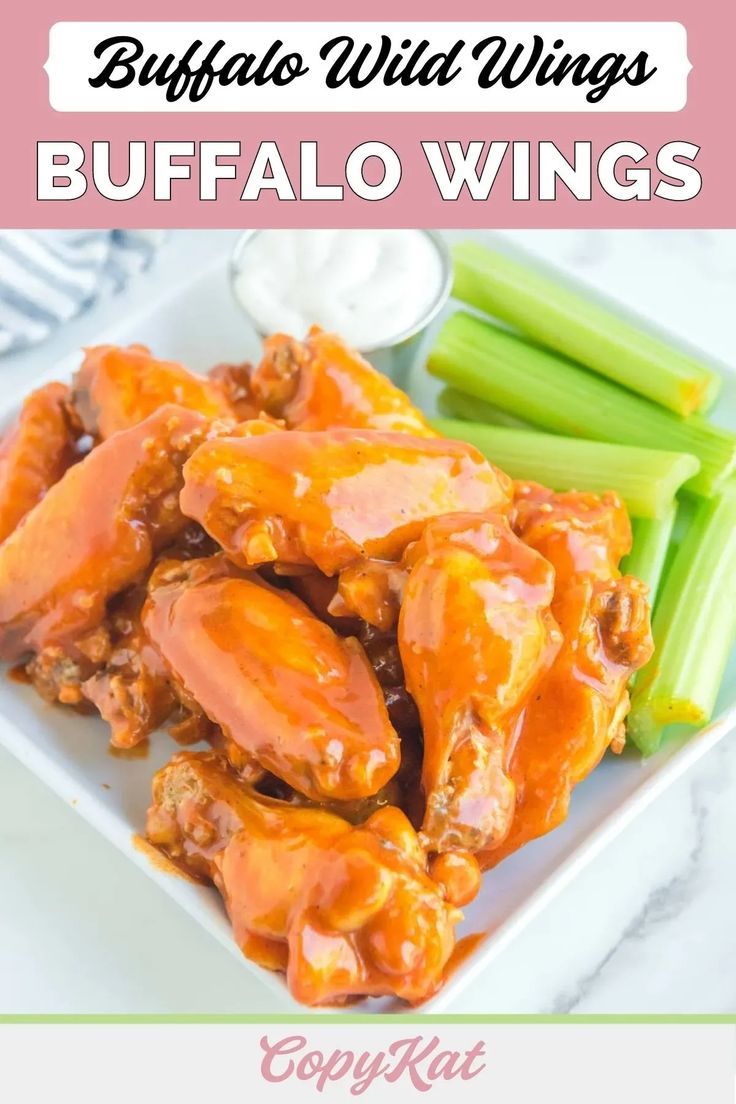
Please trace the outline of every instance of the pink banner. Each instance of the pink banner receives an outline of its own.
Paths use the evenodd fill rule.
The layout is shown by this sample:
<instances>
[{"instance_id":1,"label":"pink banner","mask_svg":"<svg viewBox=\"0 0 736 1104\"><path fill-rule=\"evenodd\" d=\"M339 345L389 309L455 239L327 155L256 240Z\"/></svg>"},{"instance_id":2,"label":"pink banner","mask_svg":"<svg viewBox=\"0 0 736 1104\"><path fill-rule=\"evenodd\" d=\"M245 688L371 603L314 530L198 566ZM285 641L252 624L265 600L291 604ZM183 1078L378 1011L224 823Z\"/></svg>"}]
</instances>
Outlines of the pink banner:
<instances>
[{"instance_id":1,"label":"pink banner","mask_svg":"<svg viewBox=\"0 0 736 1104\"><path fill-rule=\"evenodd\" d=\"M615 52L626 22L644 25L667 24L675 41L682 23L682 57L661 56L651 77L638 88L634 58L627 78L604 97L586 97L573 81L528 82L525 90L474 90L470 42L465 49L469 63L447 91L430 79L426 89L397 85L351 92L344 86L327 93L313 64L308 80L274 96L253 92L253 102L291 105L280 110L245 112L233 92L218 87L211 100L166 102L161 84L138 82L125 99L109 85L97 92L82 66L90 62L99 73L112 47L95 61L89 46L96 34L113 39L124 25L153 21L279 21L286 40L290 20L305 21L302 3L244 5L223 0L204 9L191 1L137 0L104 7L105 28L83 31L75 22L100 22L100 4L91 0L68 0L63 6L46 1L15 7L2 44L3 171L0 183L4 226L345 226L544 227L549 226L734 227L732 52L736 29L736 7L713 2L643 0L595 7L577 0L494 4L466 1L428 11L426 3L379 1L350 13L350 20L375 20L377 30L390 36L394 21L413 24L420 42L428 20L455 23L467 33L467 22L524 21L545 26L545 46L559 59L551 21L588 23L571 38L602 42L599 25L610 21L611 51ZM347 33L345 3L323 0L309 8L313 19L334 23L324 34ZM55 22L59 45L46 72L50 29ZM335 111L309 111L310 95L322 107L333 98ZM364 101L404 110L355 110ZM423 103L448 103L448 111L423 110ZM470 184L461 182L460 168L470 160ZM477 103L503 104L503 110L478 110ZM684 50L693 70L682 72ZM400 52L404 26L392 45Z\"/></svg>"}]
</instances>

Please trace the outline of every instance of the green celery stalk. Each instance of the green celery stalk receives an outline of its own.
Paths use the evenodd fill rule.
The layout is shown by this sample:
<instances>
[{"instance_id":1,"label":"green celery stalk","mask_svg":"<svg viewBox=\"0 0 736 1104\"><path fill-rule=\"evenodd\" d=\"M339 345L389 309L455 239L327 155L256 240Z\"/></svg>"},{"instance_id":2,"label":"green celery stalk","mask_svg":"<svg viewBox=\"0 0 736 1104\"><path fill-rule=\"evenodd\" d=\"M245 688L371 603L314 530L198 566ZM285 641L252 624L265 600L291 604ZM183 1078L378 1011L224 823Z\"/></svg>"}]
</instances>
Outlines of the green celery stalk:
<instances>
[{"instance_id":1,"label":"green celery stalk","mask_svg":"<svg viewBox=\"0 0 736 1104\"><path fill-rule=\"evenodd\" d=\"M537 342L577 361L680 415L686 415L708 408L717 396L721 380L714 370L694 357L639 329L610 311L532 268L473 242L462 242L453 249L455 279L453 293L455 297L511 325Z\"/></svg>"},{"instance_id":2,"label":"green celery stalk","mask_svg":"<svg viewBox=\"0 0 736 1104\"><path fill-rule=\"evenodd\" d=\"M504 426L509 428L526 429L532 428L528 422L500 408L451 387L445 387L438 397L437 404L441 415L448 418L462 419L479 422L488 425Z\"/></svg>"},{"instance_id":3,"label":"green celery stalk","mask_svg":"<svg viewBox=\"0 0 736 1104\"><path fill-rule=\"evenodd\" d=\"M432 426L445 436L463 440L473 445L515 480L541 482L556 491L577 489L601 493L611 490L617 491L634 517L653 518L666 516L678 490L698 469L698 460L691 455L596 442L525 430L441 418L432 420Z\"/></svg>"},{"instance_id":4,"label":"green celery stalk","mask_svg":"<svg viewBox=\"0 0 736 1104\"><path fill-rule=\"evenodd\" d=\"M685 420L603 378L476 317L462 312L452 315L443 326L428 361L428 370L452 387L505 410L546 430L570 436L696 455L702 467L685 484L689 490L706 496L716 492L736 466L736 434L711 424L696 414Z\"/></svg>"},{"instance_id":5,"label":"green celery stalk","mask_svg":"<svg viewBox=\"0 0 736 1104\"><path fill-rule=\"evenodd\" d=\"M653 621L655 653L649 664L639 673L632 695L632 704L627 727L632 741L647 756L658 749L665 726L677 723L703 725L711 718L724 671L736 633L736 487L731 483L722 494L699 503L687 532L675 556L660 594Z\"/></svg>"},{"instance_id":6,"label":"green celery stalk","mask_svg":"<svg viewBox=\"0 0 736 1104\"><path fill-rule=\"evenodd\" d=\"M633 544L631 553L622 562L621 569L622 573L632 575L648 584L650 591L650 603L654 606L666 561L678 508L677 501L673 500L661 516L654 518L635 517L632 522L633 534Z\"/></svg>"}]
</instances>

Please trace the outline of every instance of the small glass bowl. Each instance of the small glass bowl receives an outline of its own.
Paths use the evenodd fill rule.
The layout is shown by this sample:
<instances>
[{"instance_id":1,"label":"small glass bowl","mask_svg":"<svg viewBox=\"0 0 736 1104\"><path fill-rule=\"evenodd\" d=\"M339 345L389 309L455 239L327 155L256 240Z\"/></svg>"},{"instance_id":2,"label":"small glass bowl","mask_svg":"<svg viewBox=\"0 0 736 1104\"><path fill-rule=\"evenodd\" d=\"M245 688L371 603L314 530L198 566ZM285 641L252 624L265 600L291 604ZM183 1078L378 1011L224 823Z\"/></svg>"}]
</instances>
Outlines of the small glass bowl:
<instances>
[{"instance_id":1,"label":"small glass bowl","mask_svg":"<svg viewBox=\"0 0 736 1104\"><path fill-rule=\"evenodd\" d=\"M429 239L439 258L441 267L441 280L436 296L412 325L391 338L358 349L374 366L400 385L404 383L423 335L429 325L437 316L445 305L451 293L453 278L452 258L449 247L443 236L437 231L423 229L419 231ZM236 281L242 269L243 256L249 245L261 231L254 229L244 232L238 239L232 252L229 264L229 280L234 299L260 337L268 337L237 294Z\"/></svg>"}]
</instances>

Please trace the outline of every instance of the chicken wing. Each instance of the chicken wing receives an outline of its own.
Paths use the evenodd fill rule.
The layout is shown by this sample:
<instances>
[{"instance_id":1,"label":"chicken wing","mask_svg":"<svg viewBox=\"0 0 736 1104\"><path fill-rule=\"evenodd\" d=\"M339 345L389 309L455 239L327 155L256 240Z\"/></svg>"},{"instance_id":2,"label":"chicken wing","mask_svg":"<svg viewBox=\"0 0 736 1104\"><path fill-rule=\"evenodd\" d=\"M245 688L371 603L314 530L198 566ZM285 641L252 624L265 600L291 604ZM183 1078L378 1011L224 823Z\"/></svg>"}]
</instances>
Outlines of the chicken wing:
<instances>
[{"instance_id":1,"label":"chicken wing","mask_svg":"<svg viewBox=\"0 0 736 1104\"><path fill-rule=\"evenodd\" d=\"M297 1000L310 1005L339 1002L358 996L394 995L412 1003L426 999L438 989L454 944L454 927L461 917L457 904L470 898L479 883L473 858L460 855L454 869L438 867L435 880L427 871L427 859L409 822L397 808L385 807L359 828L326 811L301 808L258 796L236 780L212 754L180 753L155 776L147 827L148 839L201 876L213 879L225 902L237 943L247 956L272 969L285 970L290 991Z\"/></svg>"},{"instance_id":2,"label":"chicken wing","mask_svg":"<svg viewBox=\"0 0 736 1104\"><path fill-rule=\"evenodd\" d=\"M303 343L281 333L265 339L263 358L252 374L251 387L254 396L271 415L285 421L287 427L310 431L340 427L405 432L415 436L436 436L427 421L406 395L338 337L314 326Z\"/></svg>"},{"instance_id":3,"label":"chicken wing","mask_svg":"<svg viewBox=\"0 0 736 1104\"><path fill-rule=\"evenodd\" d=\"M618 564L631 549L632 535L628 514L619 496L610 491L601 496L591 493L574 491L557 493L536 483L518 482L514 486L514 502L511 517L514 530L524 542L537 550L555 566L557 591L587 575L605 581L618 576Z\"/></svg>"},{"instance_id":4,"label":"chicken wing","mask_svg":"<svg viewBox=\"0 0 736 1104\"><path fill-rule=\"evenodd\" d=\"M511 487L509 478L489 464L476 449L457 441L414 438L404 434L340 429L322 432L280 431L260 421L241 426L242 436L213 440L200 447L185 467L185 485L181 497L182 510L200 523L238 565L252 567L269 562L318 568L330 576L364 557L397 561L410 541L417 539L426 520L453 511L509 510Z\"/></svg>"},{"instance_id":5,"label":"chicken wing","mask_svg":"<svg viewBox=\"0 0 736 1104\"><path fill-rule=\"evenodd\" d=\"M50 383L31 393L24 402L19 416L4 436L0 445L0 543L8 536L77 458L75 447L75 436L66 410L70 397L69 388L60 383Z\"/></svg>"},{"instance_id":6,"label":"chicken wing","mask_svg":"<svg viewBox=\"0 0 736 1104\"><path fill-rule=\"evenodd\" d=\"M80 687L83 697L94 705L111 729L111 746L128 750L140 743L166 721L180 704L172 688L167 669L143 629L140 616L146 590L137 586L122 596L108 616L106 623L110 638L110 649L103 666L83 682Z\"/></svg>"},{"instance_id":7,"label":"chicken wing","mask_svg":"<svg viewBox=\"0 0 736 1104\"><path fill-rule=\"evenodd\" d=\"M629 677L649 660L653 650L649 621L648 588L638 579L620 576L617 565L630 546L631 536L627 513L616 494L598 496L573 492L557 495L535 485L524 485L518 491L516 523L522 538L552 562L556 572L555 598L551 607L563 633L563 643L555 661L528 704L511 763L511 775L517 787L517 806L509 835L499 848L478 856L484 866L493 865L525 843L552 830L566 818L572 789L594 769L611 743L619 751L624 743L624 721L630 704L626 688Z\"/></svg>"},{"instance_id":8,"label":"chicken wing","mask_svg":"<svg viewBox=\"0 0 736 1104\"><path fill-rule=\"evenodd\" d=\"M102 623L109 598L142 578L156 551L169 543L188 524L178 506L182 466L189 453L205 438L209 424L199 413L168 405L135 427L120 433L93 450L85 459L71 467L0 547L0 657L11 660L83 637Z\"/></svg>"},{"instance_id":9,"label":"chicken wing","mask_svg":"<svg viewBox=\"0 0 736 1104\"><path fill-rule=\"evenodd\" d=\"M389 719L378 682L359 643L354 638L341 639L293 594L275 589L254 575L244 579L222 554L204 561L164 562L154 572L149 587L150 596L143 613L144 627L175 678L230 740L295 789L314 799L352 800L373 794L397 772L400 756L399 741Z\"/></svg>"},{"instance_id":10,"label":"chicken wing","mask_svg":"<svg viewBox=\"0 0 736 1104\"><path fill-rule=\"evenodd\" d=\"M429 522L418 544L408 551L411 568L399 619L399 646L408 688L419 708L424 734L423 788L427 799L422 833L430 850L441 852L457 848L479 849L506 836L514 810L515 790L508 766L519 717L539 679L549 666L560 643L559 632L550 612L555 576L548 562L514 535L503 517L455 515Z\"/></svg>"},{"instance_id":11,"label":"chicken wing","mask_svg":"<svg viewBox=\"0 0 736 1104\"><path fill-rule=\"evenodd\" d=\"M157 411L163 405L172 403L198 412L208 418L236 419L235 411L228 399L222 382L193 374L180 364L156 359L144 345L133 345L126 347L103 345L87 349L83 363L74 378L72 400L85 431L94 437L105 440L117 432L133 427Z\"/></svg>"},{"instance_id":12,"label":"chicken wing","mask_svg":"<svg viewBox=\"0 0 736 1104\"><path fill-rule=\"evenodd\" d=\"M258 794L302 807L319 808L335 814L355 825L363 824L373 813L387 806L400 808L415 829L421 824L422 803L420 778L421 774L422 747L418 729L401 735L401 762L398 772L373 795L352 801L315 801L304 796L275 775L260 768L256 760L246 761L244 771L238 760L236 747L234 758L232 747L216 739L209 741L211 747L221 752L240 779L253 786Z\"/></svg>"}]
</instances>

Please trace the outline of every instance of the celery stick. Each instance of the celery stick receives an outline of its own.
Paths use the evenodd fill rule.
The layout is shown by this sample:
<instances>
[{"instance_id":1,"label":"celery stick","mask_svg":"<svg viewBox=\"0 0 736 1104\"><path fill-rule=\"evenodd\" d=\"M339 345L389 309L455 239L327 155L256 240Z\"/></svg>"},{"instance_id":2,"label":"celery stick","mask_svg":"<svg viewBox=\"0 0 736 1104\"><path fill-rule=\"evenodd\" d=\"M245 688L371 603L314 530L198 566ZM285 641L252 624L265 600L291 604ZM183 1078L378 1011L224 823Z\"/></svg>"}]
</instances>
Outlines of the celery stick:
<instances>
[{"instance_id":1,"label":"celery stick","mask_svg":"<svg viewBox=\"0 0 736 1104\"><path fill-rule=\"evenodd\" d=\"M693 454L701 461L701 470L686 483L689 490L704 495L715 493L736 466L736 434L710 424L696 414L686 420L556 355L529 344L522 339L462 311L447 319L429 356L428 371L455 388L500 407L540 427L557 433L622 444Z\"/></svg>"},{"instance_id":2,"label":"celery stick","mask_svg":"<svg viewBox=\"0 0 736 1104\"><path fill-rule=\"evenodd\" d=\"M687 415L710 406L718 394L721 379L714 370L692 356L637 328L603 307L531 268L472 242L463 242L453 249L455 276L453 293L459 299L508 323L541 344L577 361L680 415Z\"/></svg>"},{"instance_id":3,"label":"celery stick","mask_svg":"<svg viewBox=\"0 0 736 1104\"><path fill-rule=\"evenodd\" d=\"M622 561L620 568L622 573L637 577L649 586L649 600L651 609L655 610L658 594L674 551L671 539L678 513L678 500L673 500L667 511L659 518L632 518L633 544L630 554ZM633 689L638 675L637 671L629 681L629 690Z\"/></svg>"},{"instance_id":4,"label":"celery stick","mask_svg":"<svg viewBox=\"0 0 736 1104\"><path fill-rule=\"evenodd\" d=\"M677 503L674 499L660 517L654 518L637 517L633 519L633 545L631 553L623 561L621 567L622 573L632 575L647 583L650 589L650 603L654 607L667 556L677 511Z\"/></svg>"},{"instance_id":5,"label":"celery stick","mask_svg":"<svg viewBox=\"0 0 736 1104\"><path fill-rule=\"evenodd\" d=\"M691 455L589 441L537 432L449 419L432 419L432 426L445 436L461 439L475 446L495 464L515 479L541 482L557 491L576 489L601 493L608 490L617 490L632 514L637 517L654 518L666 515L680 486L698 470L698 461Z\"/></svg>"},{"instance_id":6,"label":"celery stick","mask_svg":"<svg viewBox=\"0 0 736 1104\"><path fill-rule=\"evenodd\" d=\"M528 422L500 408L450 387L445 387L438 397L437 402L438 408L442 416L449 418L464 419L490 425L502 426L510 428L527 429L532 428Z\"/></svg>"},{"instance_id":7,"label":"celery stick","mask_svg":"<svg viewBox=\"0 0 736 1104\"><path fill-rule=\"evenodd\" d=\"M653 620L653 631L656 649L653 659L639 674L633 693L628 728L631 739L646 756L653 753L659 745L664 726L677 723L704 725L712 715L723 674L736 633L736 487L730 483L721 495L699 503L690 526L672 564L661 592Z\"/></svg>"}]
</instances>

